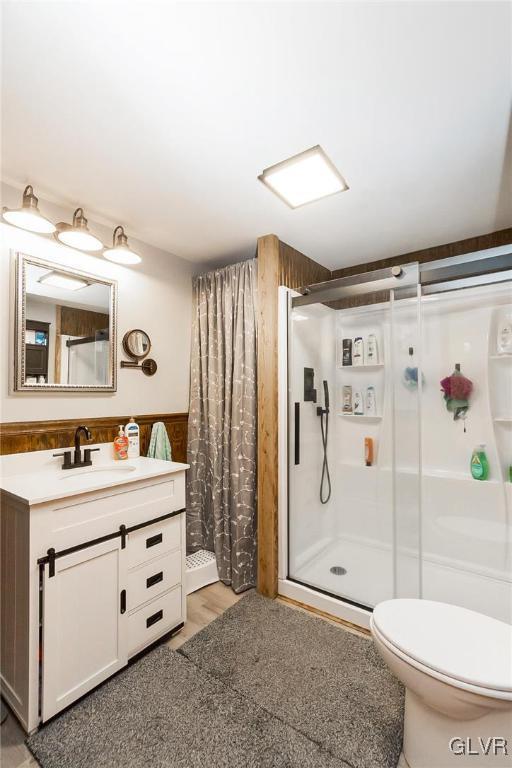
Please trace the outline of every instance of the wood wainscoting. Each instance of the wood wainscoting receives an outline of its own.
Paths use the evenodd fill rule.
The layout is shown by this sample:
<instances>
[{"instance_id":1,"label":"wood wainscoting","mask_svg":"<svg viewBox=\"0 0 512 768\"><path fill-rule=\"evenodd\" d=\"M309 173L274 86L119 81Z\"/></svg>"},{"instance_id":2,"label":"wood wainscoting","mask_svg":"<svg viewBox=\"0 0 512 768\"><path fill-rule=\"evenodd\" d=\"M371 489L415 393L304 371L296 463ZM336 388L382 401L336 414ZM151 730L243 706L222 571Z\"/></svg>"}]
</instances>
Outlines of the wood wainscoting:
<instances>
[{"instance_id":1,"label":"wood wainscoting","mask_svg":"<svg viewBox=\"0 0 512 768\"><path fill-rule=\"evenodd\" d=\"M80 424L85 424L92 433L92 442L97 443L112 442L117 434L120 424L126 424L130 417L125 415L114 417L90 418L60 420L4 423L0 424L0 455L31 451L66 448L73 445L75 430ZM152 414L134 417L140 428L141 455L145 455L148 449L152 425L159 420L165 424L172 447L172 458L178 462L186 462L187 452L187 439L188 413L168 413L166 414Z\"/></svg>"}]
</instances>

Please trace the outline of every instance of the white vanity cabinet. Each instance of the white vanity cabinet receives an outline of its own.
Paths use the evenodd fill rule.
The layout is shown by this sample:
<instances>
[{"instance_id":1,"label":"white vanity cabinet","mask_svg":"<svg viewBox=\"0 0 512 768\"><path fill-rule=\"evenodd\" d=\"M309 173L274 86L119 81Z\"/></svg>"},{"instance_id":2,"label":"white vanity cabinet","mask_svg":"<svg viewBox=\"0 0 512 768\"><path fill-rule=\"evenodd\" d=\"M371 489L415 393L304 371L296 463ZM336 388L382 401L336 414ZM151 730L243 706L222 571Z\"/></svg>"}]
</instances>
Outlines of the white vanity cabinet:
<instances>
[{"instance_id":1,"label":"white vanity cabinet","mask_svg":"<svg viewBox=\"0 0 512 768\"><path fill-rule=\"evenodd\" d=\"M181 627L186 619L185 568L185 465L142 458L131 461L133 471L114 474L115 480L110 485L107 468L100 483L93 472L53 475L53 487L46 477L33 475L30 484L34 491L23 491L21 477L2 479L2 639L1 669L3 694L28 732L34 729L125 666L131 658L168 633Z\"/></svg>"},{"instance_id":2,"label":"white vanity cabinet","mask_svg":"<svg viewBox=\"0 0 512 768\"><path fill-rule=\"evenodd\" d=\"M43 578L42 635L42 720L48 719L126 665L128 660L128 634L126 626L126 614L120 612L120 594L125 572L119 538L85 548L55 560L55 574L50 578L48 566L44 569Z\"/></svg>"}]
</instances>

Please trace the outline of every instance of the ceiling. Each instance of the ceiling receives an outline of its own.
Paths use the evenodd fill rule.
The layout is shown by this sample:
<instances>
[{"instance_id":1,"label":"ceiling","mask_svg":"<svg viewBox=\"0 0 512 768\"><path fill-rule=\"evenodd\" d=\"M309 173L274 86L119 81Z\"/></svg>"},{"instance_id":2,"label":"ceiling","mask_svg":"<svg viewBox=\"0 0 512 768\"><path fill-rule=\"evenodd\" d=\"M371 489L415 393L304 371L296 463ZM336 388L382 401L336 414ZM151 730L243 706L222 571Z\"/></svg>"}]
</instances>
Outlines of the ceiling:
<instances>
[{"instance_id":1,"label":"ceiling","mask_svg":"<svg viewBox=\"0 0 512 768\"><path fill-rule=\"evenodd\" d=\"M95 212L113 223L124 223L127 233L192 261L230 261L254 255L257 236L272 233L330 268L364 262L511 226L512 136L510 132L511 81L511 5L507 2L248 3L42 2L3 2L2 170L5 180L28 183L63 204L83 205L92 220ZM350 190L292 211L256 179L264 168L319 142L348 182Z\"/></svg>"}]
</instances>

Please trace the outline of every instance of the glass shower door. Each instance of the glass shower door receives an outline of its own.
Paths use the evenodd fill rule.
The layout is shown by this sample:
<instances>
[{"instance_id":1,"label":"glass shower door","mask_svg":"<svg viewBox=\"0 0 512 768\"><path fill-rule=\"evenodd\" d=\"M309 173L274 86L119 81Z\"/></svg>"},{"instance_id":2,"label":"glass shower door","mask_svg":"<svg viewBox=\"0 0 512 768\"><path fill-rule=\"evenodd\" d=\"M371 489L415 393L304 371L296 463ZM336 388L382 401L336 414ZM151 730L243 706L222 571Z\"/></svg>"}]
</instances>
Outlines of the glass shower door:
<instances>
[{"instance_id":1,"label":"glass shower door","mask_svg":"<svg viewBox=\"0 0 512 768\"><path fill-rule=\"evenodd\" d=\"M370 296L359 300L367 303L357 307L319 302L290 307L288 353L289 485L288 502L288 578L368 609L382 600L396 596L418 596L420 592L420 407L421 396L419 335L420 319L417 289L387 291L380 303L370 303Z\"/></svg>"}]
</instances>

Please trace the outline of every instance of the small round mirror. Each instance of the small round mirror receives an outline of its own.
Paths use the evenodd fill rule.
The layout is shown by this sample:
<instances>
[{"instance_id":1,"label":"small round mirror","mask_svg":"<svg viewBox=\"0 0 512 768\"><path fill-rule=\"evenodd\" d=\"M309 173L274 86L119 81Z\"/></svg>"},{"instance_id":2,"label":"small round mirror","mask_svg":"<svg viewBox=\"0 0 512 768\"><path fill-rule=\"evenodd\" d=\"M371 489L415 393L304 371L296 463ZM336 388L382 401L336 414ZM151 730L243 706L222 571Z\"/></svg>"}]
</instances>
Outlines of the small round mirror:
<instances>
[{"instance_id":1,"label":"small round mirror","mask_svg":"<svg viewBox=\"0 0 512 768\"><path fill-rule=\"evenodd\" d=\"M140 329L133 329L126 333L123 339L123 347L126 354L131 357L139 361L148 355L151 348L151 344L150 339L147 333Z\"/></svg>"}]
</instances>

